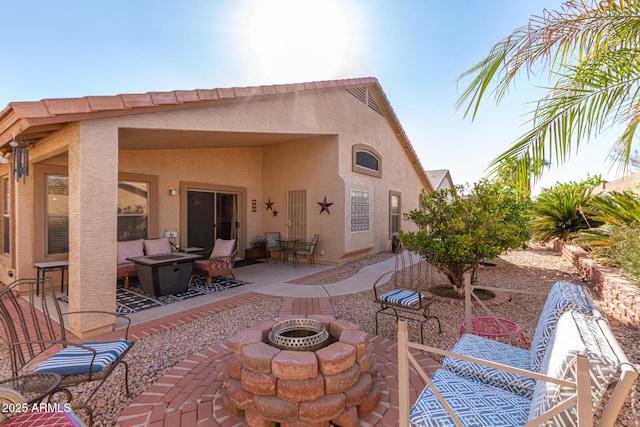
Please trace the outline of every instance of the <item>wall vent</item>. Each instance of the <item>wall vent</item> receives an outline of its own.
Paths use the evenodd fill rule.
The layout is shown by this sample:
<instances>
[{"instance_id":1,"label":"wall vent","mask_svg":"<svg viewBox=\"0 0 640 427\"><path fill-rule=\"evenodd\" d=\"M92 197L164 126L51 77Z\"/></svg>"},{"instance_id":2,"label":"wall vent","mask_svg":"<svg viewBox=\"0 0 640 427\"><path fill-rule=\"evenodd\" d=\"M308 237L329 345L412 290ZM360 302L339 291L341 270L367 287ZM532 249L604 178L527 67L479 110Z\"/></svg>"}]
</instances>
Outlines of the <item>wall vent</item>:
<instances>
[{"instance_id":1,"label":"wall vent","mask_svg":"<svg viewBox=\"0 0 640 427\"><path fill-rule=\"evenodd\" d=\"M374 111L383 116L382 110L379 105L372 92L366 87L358 87L354 88L346 89L347 91L366 105Z\"/></svg>"}]
</instances>

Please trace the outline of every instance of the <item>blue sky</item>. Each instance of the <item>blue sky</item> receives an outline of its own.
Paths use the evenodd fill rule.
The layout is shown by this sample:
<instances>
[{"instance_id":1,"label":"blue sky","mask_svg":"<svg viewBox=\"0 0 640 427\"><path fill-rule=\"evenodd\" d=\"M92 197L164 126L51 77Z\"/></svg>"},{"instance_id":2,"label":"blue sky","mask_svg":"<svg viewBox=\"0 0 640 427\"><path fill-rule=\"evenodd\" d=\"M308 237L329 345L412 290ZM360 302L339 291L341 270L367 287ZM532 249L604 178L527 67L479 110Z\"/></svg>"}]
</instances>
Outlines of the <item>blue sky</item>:
<instances>
[{"instance_id":1,"label":"blue sky","mask_svg":"<svg viewBox=\"0 0 640 427\"><path fill-rule=\"evenodd\" d=\"M456 184L480 180L489 162L507 148L514 139L526 130L524 115L534 107L530 104L544 93L535 87L546 84L546 80L529 81L522 75L505 102L498 106L488 98L473 124L454 105L461 89L454 84L455 78L486 56L493 44L527 22L529 16L547 9L559 9L560 0L235 0L119 0L99 1L77 0L26 0L18 1L0 0L0 13L5 40L0 78L0 110L13 101L32 101L51 98L256 85L358 77L377 77L426 169L449 169ZM582 146L579 154L561 168L554 164L539 186L587 178L587 174L601 174L610 180L618 177L605 160L613 133L600 142Z\"/></svg>"}]
</instances>

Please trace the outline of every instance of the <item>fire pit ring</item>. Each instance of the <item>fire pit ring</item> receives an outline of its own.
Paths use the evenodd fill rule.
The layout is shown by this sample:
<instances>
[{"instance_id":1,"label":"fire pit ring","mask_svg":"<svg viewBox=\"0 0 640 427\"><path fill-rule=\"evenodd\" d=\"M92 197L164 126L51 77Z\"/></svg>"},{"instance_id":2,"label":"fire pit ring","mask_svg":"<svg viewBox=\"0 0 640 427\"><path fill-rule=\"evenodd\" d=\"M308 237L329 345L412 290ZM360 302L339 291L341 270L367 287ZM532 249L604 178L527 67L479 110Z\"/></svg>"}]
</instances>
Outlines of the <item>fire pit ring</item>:
<instances>
[{"instance_id":1,"label":"fire pit ring","mask_svg":"<svg viewBox=\"0 0 640 427\"><path fill-rule=\"evenodd\" d=\"M268 335L269 343L279 349L283 350L306 351L315 351L321 348L326 344L329 337L329 333L323 323L316 320L304 318L286 320L275 324L272 328Z\"/></svg>"}]
</instances>

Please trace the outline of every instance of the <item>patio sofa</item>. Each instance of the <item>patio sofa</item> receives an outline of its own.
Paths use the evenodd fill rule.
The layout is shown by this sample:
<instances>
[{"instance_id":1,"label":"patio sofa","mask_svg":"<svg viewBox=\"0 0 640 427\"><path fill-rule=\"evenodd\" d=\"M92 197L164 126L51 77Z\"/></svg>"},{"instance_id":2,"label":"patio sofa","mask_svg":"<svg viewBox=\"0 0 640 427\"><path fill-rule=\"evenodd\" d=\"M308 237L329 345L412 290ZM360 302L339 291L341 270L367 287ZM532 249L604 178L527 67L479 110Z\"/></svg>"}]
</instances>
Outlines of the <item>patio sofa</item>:
<instances>
[{"instance_id":1,"label":"patio sofa","mask_svg":"<svg viewBox=\"0 0 640 427\"><path fill-rule=\"evenodd\" d=\"M130 282L130 278L136 276L136 267L134 263L127 260L127 258L141 256L168 253L172 252L172 245L167 237L155 239L141 239L126 241L117 241L117 279L123 279L125 288L129 288Z\"/></svg>"},{"instance_id":2,"label":"patio sofa","mask_svg":"<svg viewBox=\"0 0 640 427\"><path fill-rule=\"evenodd\" d=\"M450 351L408 342L406 327L399 328L399 359L400 409L405 425L417 427L452 425L499 426L545 425L560 426L592 425L593 414L608 387L613 385L614 389L599 420L599 426L613 426L620 410L638 374L637 368L630 363L611 332L607 323L583 287L559 281L551 290L539 319L530 351L466 333ZM427 386L422 391L413 406L409 407L408 363L414 360L408 351L412 348L446 356L441 367L430 378L421 372Z\"/></svg>"}]
</instances>

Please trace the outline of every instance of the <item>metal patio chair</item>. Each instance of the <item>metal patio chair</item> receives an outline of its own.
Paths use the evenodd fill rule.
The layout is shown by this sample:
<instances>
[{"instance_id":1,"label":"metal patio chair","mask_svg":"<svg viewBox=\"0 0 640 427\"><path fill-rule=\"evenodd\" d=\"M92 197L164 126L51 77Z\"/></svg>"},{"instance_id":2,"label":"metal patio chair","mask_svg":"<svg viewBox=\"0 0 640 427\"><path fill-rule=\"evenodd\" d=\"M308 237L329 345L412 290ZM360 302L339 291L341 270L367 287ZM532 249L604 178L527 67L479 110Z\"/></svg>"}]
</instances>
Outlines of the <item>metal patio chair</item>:
<instances>
[{"instance_id":1,"label":"metal patio chair","mask_svg":"<svg viewBox=\"0 0 640 427\"><path fill-rule=\"evenodd\" d=\"M434 296L428 292L428 288L433 285L436 269L434 265L436 254L430 253L426 256L407 250L403 250L395 254L395 263L394 270L385 273L378 278L373 286L375 301L381 308L375 313L376 335L378 334L379 314L388 315L396 318L396 323L400 318L419 323L421 343L424 343L424 324L430 320L435 320L438 327L438 333L442 333L440 321L437 316L431 315L429 311L431 305L435 300ZM387 283L383 280L391 274L393 274Z\"/></svg>"},{"instance_id":2,"label":"metal patio chair","mask_svg":"<svg viewBox=\"0 0 640 427\"><path fill-rule=\"evenodd\" d=\"M73 407L87 410L91 420L93 411L87 404L118 365L122 365L125 369L124 384L127 395L130 394L128 384L128 365L123 359L134 343L127 340L130 321L128 317L105 311L84 311L63 313L50 278L18 279L0 290L0 320L2 324L1 337L5 342L9 353L12 375L18 377L35 369L34 373L50 373L59 374L62 378L58 386L51 394L62 392ZM123 330L124 339L105 341L94 340L85 342L70 337L65 328L65 320L74 315L85 316L90 314L124 319L126 326ZM79 405L73 404L73 395L67 388L80 383L98 383L88 396ZM38 288L43 289L39 297L36 293Z\"/></svg>"}]
</instances>

